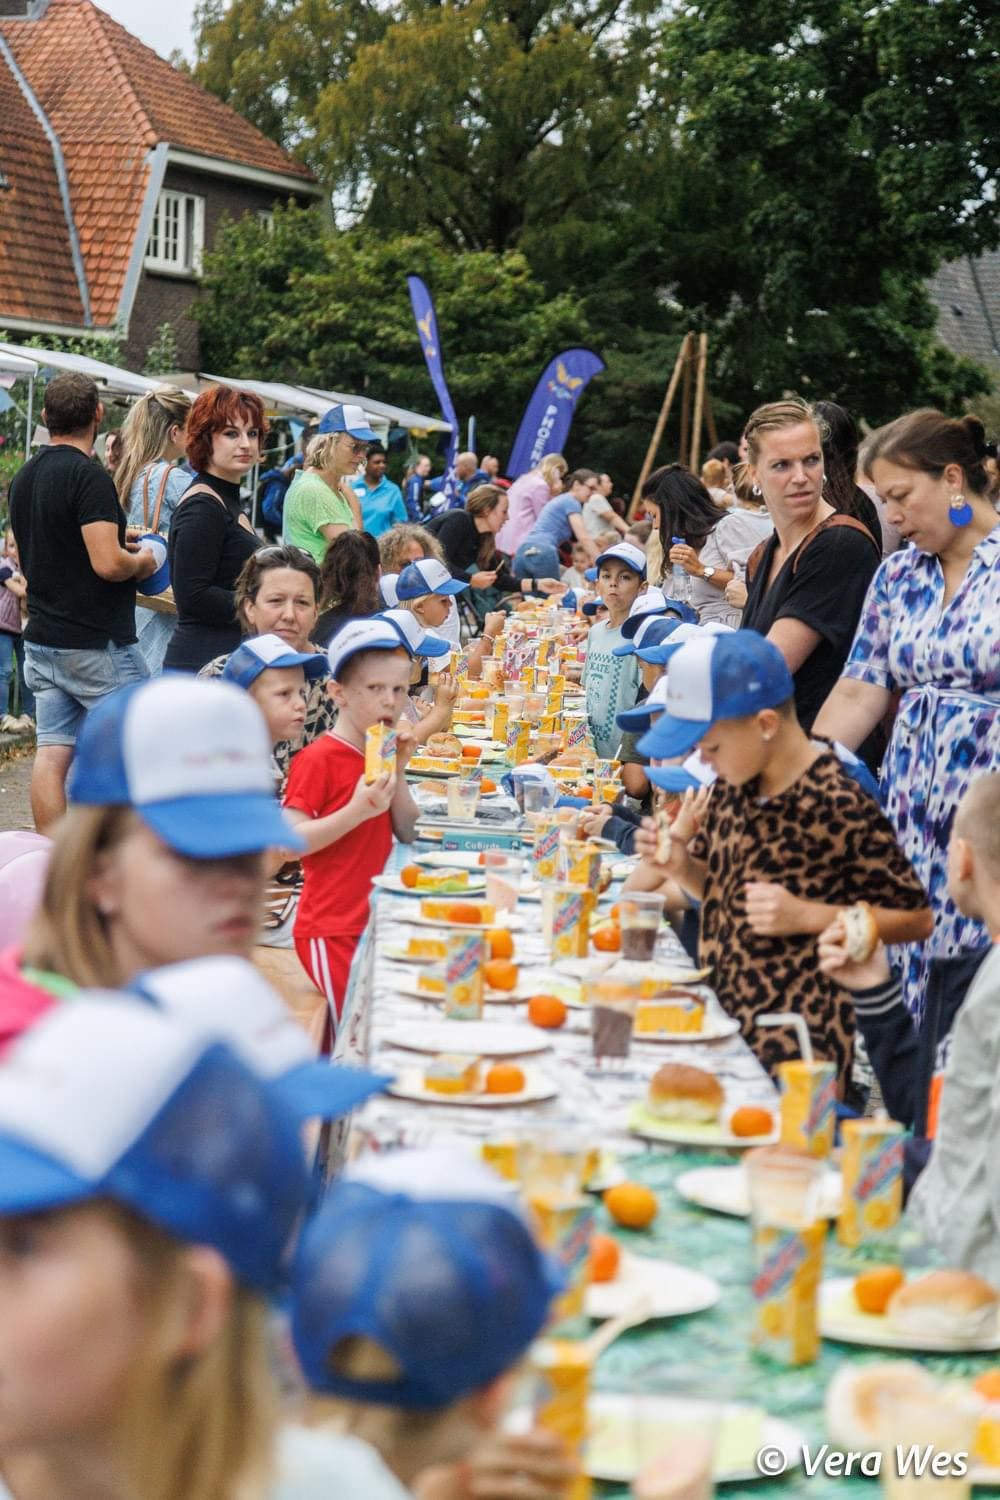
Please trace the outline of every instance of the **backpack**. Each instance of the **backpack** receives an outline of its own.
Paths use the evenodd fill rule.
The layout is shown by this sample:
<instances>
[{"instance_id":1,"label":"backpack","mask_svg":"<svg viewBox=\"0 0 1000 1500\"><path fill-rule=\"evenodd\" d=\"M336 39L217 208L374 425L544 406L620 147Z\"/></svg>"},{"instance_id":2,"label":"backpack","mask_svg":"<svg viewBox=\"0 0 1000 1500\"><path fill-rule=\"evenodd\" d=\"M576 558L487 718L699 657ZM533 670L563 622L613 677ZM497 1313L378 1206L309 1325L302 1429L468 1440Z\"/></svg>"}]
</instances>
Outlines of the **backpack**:
<instances>
[{"instance_id":1,"label":"backpack","mask_svg":"<svg viewBox=\"0 0 1000 1500\"><path fill-rule=\"evenodd\" d=\"M294 474L286 472L279 468L273 468L264 472L259 478L256 495L257 503L257 513L266 524L279 534L282 528L285 499Z\"/></svg>"}]
</instances>

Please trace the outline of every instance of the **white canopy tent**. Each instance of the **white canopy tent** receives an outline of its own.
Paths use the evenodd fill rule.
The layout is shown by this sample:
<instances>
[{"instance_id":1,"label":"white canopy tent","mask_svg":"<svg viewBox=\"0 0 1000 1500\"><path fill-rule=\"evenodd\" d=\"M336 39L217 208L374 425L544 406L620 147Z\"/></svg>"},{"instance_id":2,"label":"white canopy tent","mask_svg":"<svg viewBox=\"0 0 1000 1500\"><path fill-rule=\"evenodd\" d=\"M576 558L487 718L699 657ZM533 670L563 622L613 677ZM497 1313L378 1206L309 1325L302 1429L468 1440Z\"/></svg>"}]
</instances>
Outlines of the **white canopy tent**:
<instances>
[{"instance_id":1,"label":"white canopy tent","mask_svg":"<svg viewBox=\"0 0 1000 1500\"><path fill-rule=\"evenodd\" d=\"M29 380L25 448L25 457L30 456L35 380L40 372L49 369L65 372L77 372L90 376L104 393L111 396L139 396L158 388L163 382L153 380L91 357L63 351L0 343L0 370L8 368L7 361L14 362L14 373ZM18 364L26 368L17 368Z\"/></svg>"},{"instance_id":2,"label":"white canopy tent","mask_svg":"<svg viewBox=\"0 0 1000 1500\"><path fill-rule=\"evenodd\" d=\"M364 396L325 390L298 385L242 379L198 372L198 385L214 383L227 384L236 389L256 392L272 410L319 418L332 406L338 404L352 404L360 406L366 413L374 429L384 437L393 425L413 430L450 432L450 425L440 420Z\"/></svg>"},{"instance_id":3,"label":"white canopy tent","mask_svg":"<svg viewBox=\"0 0 1000 1500\"><path fill-rule=\"evenodd\" d=\"M28 383L28 397L26 411L25 450L25 459L30 456L31 427L35 380L39 371L39 367L35 360L6 350L0 346L0 384L9 385L19 379L26 379Z\"/></svg>"}]
</instances>

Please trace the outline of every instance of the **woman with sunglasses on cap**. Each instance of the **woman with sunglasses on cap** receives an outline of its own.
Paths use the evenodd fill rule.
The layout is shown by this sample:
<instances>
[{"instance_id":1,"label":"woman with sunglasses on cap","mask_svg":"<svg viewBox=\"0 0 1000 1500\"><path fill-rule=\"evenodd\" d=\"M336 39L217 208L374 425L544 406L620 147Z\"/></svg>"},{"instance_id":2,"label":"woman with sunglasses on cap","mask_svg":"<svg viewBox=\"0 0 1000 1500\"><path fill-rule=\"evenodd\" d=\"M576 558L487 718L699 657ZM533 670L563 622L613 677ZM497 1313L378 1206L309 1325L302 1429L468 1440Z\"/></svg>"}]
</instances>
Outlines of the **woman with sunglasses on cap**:
<instances>
[{"instance_id":1,"label":"woman with sunglasses on cap","mask_svg":"<svg viewBox=\"0 0 1000 1500\"><path fill-rule=\"evenodd\" d=\"M220 954L250 957L263 913L266 851L275 847L298 849L301 844L275 802L269 740L261 713L247 694L234 686L166 676L110 694L84 721L70 777L71 804L55 835L40 906L25 936L22 950L0 954L0 1047L8 1043L54 1003L82 986L122 986L140 972L185 959Z\"/></svg>"},{"instance_id":2,"label":"woman with sunglasses on cap","mask_svg":"<svg viewBox=\"0 0 1000 1500\"><path fill-rule=\"evenodd\" d=\"M294 479L287 493L283 514L282 539L286 544L300 547L309 552L318 564L322 563L329 545L347 530L364 530L359 500L350 483L357 477L370 443L377 441L377 435L370 427L362 409L354 405L339 405L331 408L320 421L318 433L308 445L304 468Z\"/></svg>"},{"instance_id":3,"label":"woman with sunglasses on cap","mask_svg":"<svg viewBox=\"0 0 1000 1500\"><path fill-rule=\"evenodd\" d=\"M243 565L260 543L242 507L240 484L259 459L268 426L260 397L219 385L204 390L193 403L187 422L186 453L195 475L175 510L168 541L170 578L177 609L177 626L169 642L163 663L166 670L196 672L214 657L237 647L241 634L236 615L234 588Z\"/></svg>"}]
</instances>

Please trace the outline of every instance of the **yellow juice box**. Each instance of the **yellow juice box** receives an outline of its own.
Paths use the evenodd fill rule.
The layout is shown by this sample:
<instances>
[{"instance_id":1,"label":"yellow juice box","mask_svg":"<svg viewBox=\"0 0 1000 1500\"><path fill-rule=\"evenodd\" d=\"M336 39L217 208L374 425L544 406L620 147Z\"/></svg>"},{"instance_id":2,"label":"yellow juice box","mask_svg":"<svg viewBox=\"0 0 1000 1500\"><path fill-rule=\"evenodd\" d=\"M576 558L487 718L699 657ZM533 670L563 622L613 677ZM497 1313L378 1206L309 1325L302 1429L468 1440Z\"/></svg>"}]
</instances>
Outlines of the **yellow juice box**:
<instances>
[{"instance_id":1,"label":"yellow juice box","mask_svg":"<svg viewBox=\"0 0 1000 1500\"><path fill-rule=\"evenodd\" d=\"M531 691L535 690L536 672L534 667L530 666L526 666L522 668L520 675L522 684L526 690Z\"/></svg>"},{"instance_id":2,"label":"yellow juice box","mask_svg":"<svg viewBox=\"0 0 1000 1500\"><path fill-rule=\"evenodd\" d=\"M493 740L500 743L506 743L507 730L509 719L509 707L506 701L501 701L493 704L490 732Z\"/></svg>"},{"instance_id":3,"label":"yellow juice box","mask_svg":"<svg viewBox=\"0 0 1000 1500\"><path fill-rule=\"evenodd\" d=\"M566 750L572 750L588 744L589 734L587 717L585 713L567 712L563 716L563 724L566 737Z\"/></svg>"},{"instance_id":4,"label":"yellow juice box","mask_svg":"<svg viewBox=\"0 0 1000 1500\"><path fill-rule=\"evenodd\" d=\"M557 1321L579 1317L583 1314L586 1291L589 1281L589 1257L595 1217L593 1201L582 1194L574 1197L528 1194L528 1202L534 1215L540 1242L559 1260L567 1279L566 1289L553 1304L553 1318Z\"/></svg>"},{"instance_id":5,"label":"yellow juice box","mask_svg":"<svg viewBox=\"0 0 1000 1500\"><path fill-rule=\"evenodd\" d=\"M817 1300L821 1276L826 1225L820 1223L796 1229L765 1224L753 1226L753 1241L755 1273L752 1284L754 1311L751 1342L755 1351L783 1365L794 1366L815 1362L819 1352Z\"/></svg>"},{"instance_id":6,"label":"yellow juice box","mask_svg":"<svg viewBox=\"0 0 1000 1500\"><path fill-rule=\"evenodd\" d=\"M581 1466L581 1470L564 1492L564 1500L589 1500L593 1493L592 1480L582 1472L582 1451L588 1434L588 1404L591 1380L592 1360L585 1343L558 1339L541 1339L529 1350L529 1362L534 1380L535 1392L532 1404L534 1421L537 1426L560 1437Z\"/></svg>"},{"instance_id":7,"label":"yellow juice box","mask_svg":"<svg viewBox=\"0 0 1000 1500\"><path fill-rule=\"evenodd\" d=\"M453 648L449 655L448 662L448 670L451 676L459 678L466 674L468 662L468 651L457 648Z\"/></svg>"},{"instance_id":8,"label":"yellow juice box","mask_svg":"<svg viewBox=\"0 0 1000 1500\"><path fill-rule=\"evenodd\" d=\"M832 1150L835 1122L837 1068L834 1063L795 1060L781 1064L778 1069L781 1091L781 1144L802 1150L815 1157L828 1156Z\"/></svg>"},{"instance_id":9,"label":"yellow juice box","mask_svg":"<svg viewBox=\"0 0 1000 1500\"><path fill-rule=\"evenodd\" d=\"M536 655L536 666L541 667L547 663L552 644L551 638L546 636L539 639Z\"/></svg>"},{"instance_id":10,"label":"yellow juice box","mask_svg":"<svg viewBox=\"0 0 1000 1500\"><path fill-rule=\"evenodd\" d=\"M451 1019L482 1019L483 1009L485 946L484 939L478 934L455 933L448 938L445 965L444 1015Z\"/></svg>"},{"instance_id":11,"label":"yellow juice box","mask_svg":"<svg viewBox=\"0 0 1000 1500\"><path fill-rule=\"evenodd\" d=\"M547 685L549 694L564 694L566 690L567 682L565 675L550 672Z\"/></svg>"},{"instance_id":12,"label":"yellow juice box","mask_svg":"<svg viewBox=\"0 0 1000 1500\"><path fill-rule=\"evenodd\" d=\"M595 897L591 890L580 887L550 887L545 894L547 901L551 903L551 933L550 956L552 960L587 957L589 953L590 925L590 916Z\"/></svg>"},{"instance_id":13,"label":"yellow juice box","mask_svg":"<svg viewBox=\"0 0 1000 1500\"><path fill-rule=\"evenodd\" d=\"M519 764L529 759L530 749L530 738L531 726L525 721L508 722L506 737L506 747L509 758L514 765Z\"/></svg>"},{"instance_id":14,"label":"yellow juice box","mask_svg":"<svg viewBox=\"0 0 1000 1500\"><path fill-rule=\"evenodd\" d=\"M535 836L531 854L531 864L532 878L536 881L550 881L555 879L558 873L560 850L560 823L554 818L541 818L536 822L534 832Z\"/></svg>"},{"instance_id":15,"label":"yellow juice box","mask_svg":"<svg viewBox=\"0 0 1000 1500\"><path fill-rule=\"evenodd\" d=\"M897 1225L902 1211L903 1126L893 1121L872 1119L843 1121L842 1128L843 1150L842 1154L843 1204L838 1223L838 1238L842 1244L852 1248L879 1240Z\"/></svg>"},{"instance_id":16,"label":"yellow juice box","mask_svg":"<svg viewBox=\"0 0 1000 1500\"><path fill-rule=\"evenodd\" d=\"M601 864L600 850L586 840L571 840L562 843L563 871L565 880L570 884L585 886L596 892L600 886Z\"/></svg>"},{"instance_id":17,"label":"yellow juice box","mask_svg":"<svg viewBox=\"0 0 1000 1500\"><path fill-rule=\"evenodd\" d=\"M481 1160L506 1180L514 1182L518 1181L518 1142L515 1138L502 1138L485 1140L480 1147Z\"/></svg>"},{"instance_id":18,"label":"yellow juice box","mask_svg":"<svg viewBox=\"0 0 1000 1500\"><path fill-rule=\"evenodd\" d=\"M380 722L368 727L365 736L365 755L364 776L366 783L374 783L383 773L396 774L396 753L397 737L395 729Z\"/></svg>"},{"instance_id":19,"label":"yellow juice box","mask_svg":"<svg viewBox=\"0 0 1000 1500\"><path fill-rule=\"evenodd\" d=\"M616 775L603 776L597 775L594 781L594 802L613 804L621 791L622 786Z\"/></svg>"},{"instance_id":20,"label":"yellow juice box","mask_svg":"<svg viewBox=\"0 0 1000 1500\"><path fill-rule=\"evenodd\" d=\"M542 735L552 735L557 733L557 712L547 709L538 722L538 733Z\"/></svg>"}]
</instances>

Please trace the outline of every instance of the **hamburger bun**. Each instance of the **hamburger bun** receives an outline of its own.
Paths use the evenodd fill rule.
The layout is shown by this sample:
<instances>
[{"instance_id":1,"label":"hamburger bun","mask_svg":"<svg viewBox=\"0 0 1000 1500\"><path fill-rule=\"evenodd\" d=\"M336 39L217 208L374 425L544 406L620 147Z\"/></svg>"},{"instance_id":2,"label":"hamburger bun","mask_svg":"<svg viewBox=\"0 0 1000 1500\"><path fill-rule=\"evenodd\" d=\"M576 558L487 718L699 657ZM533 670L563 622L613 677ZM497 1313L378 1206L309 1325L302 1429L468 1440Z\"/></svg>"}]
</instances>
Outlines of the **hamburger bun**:
<instances>
[{"instance_id":1,"label":"hamburger bun","mask_svg":"<svg viewBox=\"0 0 1000 1500\"><path fill-rule=\"evenodd\" d=\"M887 1312L888 1323L895 1331L921 1338L937 1339L975 1340L997 1334L1000 1299L992 1286L979 1276L963 1270L939 1270L907 1283L897 1290L889 1301Z\"/></svg>"},{"instance_id":2,"label":"hamburger bun","mask_svg":"<svg viewBox=\"0 0 1000 1500\"><path fill-rule=\"evenodd\" d=\"M647 1097L647 1110L655 1117L670 1120L684 1120L696 1122L712 1122L718 1120L724 1100L724 1092L716 1077L703 1069L685 1064L669 1063L660 1067L650 1080Z\"/></svg>"},{"instance_id":3,"label":"hamburger bun","mask_svg":"<svg viewBox=\"0 0 1000 1500\"><path fill-rule=\"evenodd\" d=\"M868 1451L879 1447L883 1414L882 1401L887 1396L904 1398L910 1395L919 1400L933 1399L938 1389L937 1382L927 1370L914 1361L880 1361L860 1367L843 1364L828 1385L825 1400L825 1415L827 1432L832 1441L845 1450Z\"/></svg>"},{"instance_id":4,"label":"hamburger bun","mask_svg":"<svg viewBox=\"0 0 1000 1500\"><path fill-rule=\"evenodd\" d=\"M872 907L867 901L861 901L851 906L841 913L841 920L845 931L847 948L850 959L857 963L866 962L872 955L879 941L879 932Z\"/></svg>"},{"instance_id":5,"label":"hamburger bun","mask_svg":"<svg viewBox=\"0 0 1000 1500\"><path fill-rule=\"evenodd\" d=\"M441 732L430 735L424 746L424 753L433 757L453 758L462 757L462 742L456 735Z\"/></svg>"}]
</instances>

